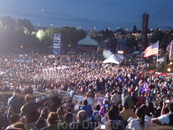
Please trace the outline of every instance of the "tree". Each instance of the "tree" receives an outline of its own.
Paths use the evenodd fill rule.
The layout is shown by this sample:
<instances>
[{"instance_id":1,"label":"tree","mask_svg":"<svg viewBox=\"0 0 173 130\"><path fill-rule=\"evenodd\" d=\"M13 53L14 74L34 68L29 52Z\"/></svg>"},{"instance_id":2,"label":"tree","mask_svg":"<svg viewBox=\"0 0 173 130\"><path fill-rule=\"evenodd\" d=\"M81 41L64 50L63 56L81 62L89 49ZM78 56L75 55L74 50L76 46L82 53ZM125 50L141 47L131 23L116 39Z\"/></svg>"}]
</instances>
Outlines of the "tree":
<instances>
[{"instance_id":1,"label":"tree","mask_svg":"<svg viewBox=\"0 0 173 130\"><path fill-rule=\"evenodd\" d=\"M138 42L133 35L129 40L128 38L126 45L130 47L131 48L136 47L137 50L138 46Z\"/></svg>"},{"instance_id":2,"label":"tree","mask_svg":"<svg viewBox=\"0 0 173 130\"><path fill-rule=\"evenodd\" d=\"M17 23L17 28L15 29L19 30L23 30L25 34L31 34L34 30L34 28L31 23L30 20L24 19L19 19Z\"/></svg>"},{"instance_id":3,"label":"tree","mask_svg":"<svg viewBox=\"0 0 173 130\"><path fill-rule=\"evenodd\" d=\"M1 21L4 29L8 30L11 29L9 30L14 30L16 25L16 21L10 17L8 16L9 17L5 16L1 18L0 19Z\"/></svg>"},{"instance_id":4,"label":"tree","mask_svg":"<svg viewBox=\"0 0 173 130\"><path fill-rule=\"evenodd\" d=\"M165 32L164 34L160 29L157 29L155 34L152 36L151 41L153 43L157 42L159 40L161 42L162 42L165 36Z\"/></svg>"},{"instance_id":5,"label":"tree","mask_svg":"<svg viewBox=\"0 0 173 130\"><path fill-rule=\"evenodd\" d=\"M25 19L24 20L20 20L16 21L10 17L9 16L7 17L5 16L0 18L0 47L1 51L6 52L15 50L13 49L16 48L20 48L22 46L26 49L33 48L37 47L39 43L39 41L31 32L34 30L32 25L30 21Z\"/></svg>"},{"instance_id":6,"label":"tree","mask_svg":"<svg viewBox=\"0 0 173 130\"><path fill-rule=\"evenodd\" d=\"M62 38L62 42L65 47L68 47L70 45L72 47L77 47L77 42L82 39L86 37L86 34L84 30L82 29L78 30L77 28L73 27L69 28L71 27L65 26L61 28L60 29L60 33Z\"/></svg>"},{"instance_id":7,"label":"tree","mask_svg":"<svg viewBox=\"0 0 173 130\"><path fill-rule=\"evenodd\" d=\"M115 33L121 35L125 35L126 33L124 29L122 28L120 28L116 30Z\"/></svg>"},{"instance_id":8,"label":"tree","mask_svg":"<svg viewBox=\"0 0 173 130\"><path fill-rule=\"evenodd\" d=\"M59 31L57 28L49 28L47 29L46 29L45 33L47 34L44 34L44 38L43 36L44 41L46 44L44 45L49 46L51 46L53 43L53 35L60 32Z\"/></svg>"}]
</instances>

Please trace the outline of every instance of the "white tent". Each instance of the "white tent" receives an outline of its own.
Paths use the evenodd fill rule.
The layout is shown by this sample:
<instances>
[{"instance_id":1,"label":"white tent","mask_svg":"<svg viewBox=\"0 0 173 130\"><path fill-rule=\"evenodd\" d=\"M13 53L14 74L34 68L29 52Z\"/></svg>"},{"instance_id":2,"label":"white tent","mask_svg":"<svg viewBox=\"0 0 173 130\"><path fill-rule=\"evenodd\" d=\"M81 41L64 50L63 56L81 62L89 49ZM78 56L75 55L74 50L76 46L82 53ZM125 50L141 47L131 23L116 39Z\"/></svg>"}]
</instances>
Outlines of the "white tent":
<instances>
[{"instance_id":1,"label":"white tent","mask_svg":"<svg viewBox=\"0 0 173 130\"><path fill-rule=\"evenodd\" d=\"M161 58L156 60L159 62L164 62L164 58L163 57Z\"/></svg>"},{"instance_id":2,"label":"white tent","mask_svg":"<svg viewBox=\"0 0 173 130\"><path fill-rule=\"evenodd\" d=\"M112 55L107 59L102 62L105 63L111 63L120 64L120 63L117 58L113 55Z\"/></svg>"}]
</instances>

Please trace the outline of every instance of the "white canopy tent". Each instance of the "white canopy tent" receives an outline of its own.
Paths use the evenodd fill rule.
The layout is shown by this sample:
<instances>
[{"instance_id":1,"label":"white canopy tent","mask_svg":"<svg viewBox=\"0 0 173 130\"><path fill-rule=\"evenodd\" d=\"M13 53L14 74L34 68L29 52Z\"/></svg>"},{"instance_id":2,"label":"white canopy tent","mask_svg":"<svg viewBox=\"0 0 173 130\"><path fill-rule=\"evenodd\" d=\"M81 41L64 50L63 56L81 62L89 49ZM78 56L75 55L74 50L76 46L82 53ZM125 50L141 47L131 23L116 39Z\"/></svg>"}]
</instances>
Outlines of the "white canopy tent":
<instances>
[{"instance_id":1,"label":"white canopy tent","mask_svg":"<svg viewBox=\"0 0 173 130\"><path fill-rule=\"evenodd\" d=\"M110 57L103 61L103 63L111 63L120 64L120 63L117 58L113 55L110 56Z\"/></svg>"},{"instance_id":2,"label":"white canopy tent","mask_svg":"<svg viewBox=\"0 0 173 130\"><path fill-rule=\"evenodd\" d=\"M164 58L163 57L159 59L157 59L157 62L164 62Z\"/></svg>"}]
</instances>

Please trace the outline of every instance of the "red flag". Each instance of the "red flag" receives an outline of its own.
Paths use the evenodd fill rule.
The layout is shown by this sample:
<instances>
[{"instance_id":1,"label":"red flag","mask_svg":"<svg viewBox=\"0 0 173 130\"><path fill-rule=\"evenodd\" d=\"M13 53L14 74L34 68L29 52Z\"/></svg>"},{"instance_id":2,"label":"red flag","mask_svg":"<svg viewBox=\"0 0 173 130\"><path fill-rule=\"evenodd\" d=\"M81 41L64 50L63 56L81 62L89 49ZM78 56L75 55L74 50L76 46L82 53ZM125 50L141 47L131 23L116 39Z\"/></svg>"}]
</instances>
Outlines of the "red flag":
<instances>
[{"instance_id":1,"label":"red flag","mask_svg":"<svg viewBox=\"0 0 173 130\"><path fill-rule=\"evenodd\" d=\"M170 49L171 43L169 44L168 45L166 49L167 52L170 52Z\"/></svg>"}]
</instances>

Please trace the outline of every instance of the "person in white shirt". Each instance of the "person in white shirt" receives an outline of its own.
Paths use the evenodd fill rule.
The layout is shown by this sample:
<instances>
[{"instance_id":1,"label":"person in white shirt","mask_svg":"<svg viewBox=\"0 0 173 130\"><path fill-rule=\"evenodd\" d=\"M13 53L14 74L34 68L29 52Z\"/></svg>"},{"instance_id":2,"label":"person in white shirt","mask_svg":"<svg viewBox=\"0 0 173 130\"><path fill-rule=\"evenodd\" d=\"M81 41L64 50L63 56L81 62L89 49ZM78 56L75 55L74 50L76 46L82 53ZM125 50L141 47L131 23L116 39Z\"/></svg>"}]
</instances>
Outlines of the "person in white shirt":
<instances>
[{"instance_id":1,"label":"person in white shirt","mask_svg":"<svg viewBox=\"0 0 173 130\"><path fill-rule=\"evenodd\" d=\"M158 125L163 124L173 126L173 100L171 101L165 102L167 101L163 102L162 110L161 111L161 116L157 117L158 118L153 118L151 121L153 122L151 123L160 124ZM170 112L165 114L165 108L168 104Z\"/></svg>"},{"instance_id":2,"label":"person in white shirt","mask_svg":"<svg viewBox=\"0 0 173 130\"><path fill-rule=\"evenodd\" d=\"M120 98L116 90L113 92L112 93L110 101L111 103L116 105L120 102Z\"/></svg>"},{"instance_id":3,"label":"person in white shirt","mask_svg":"<svg viewBox=\"0 0 173 130\"><path fill-rule=\"evenodd\" d=\"M135 118L131 117L127 120L128 124L126 127L127 130L148 130L149 126L149 121L145 119L145 109L142 107L140 107L140 108L136 110L136 114L137 118Z\"/></svg>"}]
</instances>

